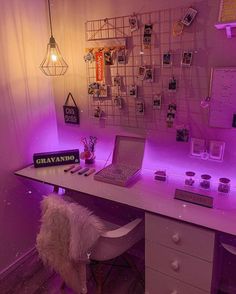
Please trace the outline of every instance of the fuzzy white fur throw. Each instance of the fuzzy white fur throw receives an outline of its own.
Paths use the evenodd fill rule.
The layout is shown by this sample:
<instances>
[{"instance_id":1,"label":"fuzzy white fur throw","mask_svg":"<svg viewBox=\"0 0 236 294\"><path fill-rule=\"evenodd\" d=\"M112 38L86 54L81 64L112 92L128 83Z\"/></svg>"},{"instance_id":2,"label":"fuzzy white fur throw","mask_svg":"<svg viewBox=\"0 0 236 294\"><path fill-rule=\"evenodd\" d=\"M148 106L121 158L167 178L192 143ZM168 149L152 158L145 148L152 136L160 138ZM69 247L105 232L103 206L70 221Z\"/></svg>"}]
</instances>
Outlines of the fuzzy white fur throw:
<instances>
[{"instance_id":1,"label":"fuzzy white fur throw","mask_svg":"<svg viewBox=\"0 0 236 294\"><path fill-rule=\"evenodd\" d=\"M86 280L86 264L88 260L87 256L103 231L104 231L103 223L86 208L75 203L71 203L64 200L59 196L54 193L44 197L41 203L42 214L40 231L37 236L36 247L43 262L51 267L60 274L65 283L77 293L87 293Z\"/></svg>"}]
</instances>

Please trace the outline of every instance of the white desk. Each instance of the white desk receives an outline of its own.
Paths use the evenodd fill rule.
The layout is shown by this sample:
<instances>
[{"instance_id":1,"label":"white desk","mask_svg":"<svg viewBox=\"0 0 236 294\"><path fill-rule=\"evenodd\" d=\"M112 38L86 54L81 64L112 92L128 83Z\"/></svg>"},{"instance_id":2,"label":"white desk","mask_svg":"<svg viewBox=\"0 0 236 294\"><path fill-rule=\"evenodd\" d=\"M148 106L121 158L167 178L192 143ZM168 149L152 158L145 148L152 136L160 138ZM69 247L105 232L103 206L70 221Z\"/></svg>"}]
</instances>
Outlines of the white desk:
<instances>
[{"instance_id":1,"label":"white desk","mask_svg":"<svg viewBox=\"0 0 236 294\"><path fill-rule=\"evenodd\" d=\"M214 196L214 207L213 209L173 199L176 188L182 189L186 189L183 185L184 178L169 179L167 182L154 181L153 171L143 171L140 179L130 187L125 188L93 180L93 174L88 177L78 175L77 173L73 174L64 172L65 166L50 167L42 168L36 168L30 166L15 172L16 175L31 179L35 181L46 183L50 185L56 186L92 195L105 199L114 201L141 209L145 211L151 212L194 224L218 231L236 235L236 191L231 191L229 195L221 195L216 191L206 191L196 188L189 191L194 191L203 194ZM97 170L102 167L97 164Z\"/></svg>"},{"instance_id":2,"label":"white desk","mask_svg":"<svg viewBox=\"0 0 236 294\"><path fill-rule=\"evenodd\" d=\"M145 255L146 261L146 293L153 294L175 293L182 294L197 294L216 293L216 288L211 286L214 275L213 267L214 257L215 231L226 233L236 236L236 191L231 191L229 195L223 195L213 190L207 192L197 188L192 188L192 192L214 196L214 208L208 208L174 199L175 188L186 189L183 185L184 178L169 179L167 182L154 181L153 171L143 171L140 179L131 186L127 188L117 186L93 180L93 175L86 177L82 175L67 173L64 172L65 166L41 168L36 168L30 166L16 172L16 175L36 181L42 182L54 186L59 187L128 205L145 211L146 227L145 239L146 245ZM176 241L176 231L181 237L181 242ZM103 166L96 163L97 171ZM181 260L181 270L179 270L178 260ZM171 257L174 261L165 261Z\"/></svg>"}]
</instances>

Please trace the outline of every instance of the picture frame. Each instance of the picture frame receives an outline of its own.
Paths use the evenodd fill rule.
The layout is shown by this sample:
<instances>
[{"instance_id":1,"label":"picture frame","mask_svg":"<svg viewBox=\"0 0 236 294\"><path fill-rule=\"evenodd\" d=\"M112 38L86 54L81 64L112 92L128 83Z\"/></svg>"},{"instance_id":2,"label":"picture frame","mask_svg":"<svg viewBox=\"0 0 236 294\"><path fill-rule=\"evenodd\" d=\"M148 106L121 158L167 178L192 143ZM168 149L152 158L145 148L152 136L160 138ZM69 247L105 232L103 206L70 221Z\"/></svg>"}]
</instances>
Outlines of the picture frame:
<instances>
[{"instance_id":1,"label":"picture frame","mask_svg":"<svg viewBox=\"0 0 236 294\"><path fill-rule=\"evenodd\" d=\"M118 75L117 74L114 78L114 86L116 86L120 87L122 82L122 77Z\"/></svg>"},{"instance_id":2,"label":"picture frame","mask_svg":"<svg viewBox=\"0 0 236 294\"><path fill-rule=\"evenodd\" d=\"M184 51L182 55L181 64L181 66L187 67L191 66L192 62L193 52L191 51Z\"/></svg>"},{"instance_id":3,"label":"picture frame","mask_svg":"<svg viewBox=\"0 0 236 294\"><path fill-rule=\"evenodd\" d=\"M118 48L117 56L117 60L118 64L126 64L126 49L124 48L120 48L119 50Z\"/></svg>"},{"instance_id":4,"label":"picture frame","mask_svg":"<svg viewBox=\"0 0 236 294\"><path fill-rule=\"evenodd\" d=\"M192 23L195 18L198 11L195 9L191 7L189 7L186 12L181 21L185 26L189 26Z\"/></svg>"},{"instance_id":5,"label":"picture frame","mask_svg":"<svg viewBox=\"0 0 236 294\"><path fill-rule=\"evenodd\" d=\"M205 151L206 147L206 143L204 139L192 138L191 139L191 147L190 154L193 156L201 157L202 155Z\"/></svg>"},{"instance_id":6,"label":"picture frame","mask_svg":"<svg viewBox=\"0 0 236 294\"><path fill-rule=\"evenodd\" d=\"M225 142L221 141L217 141L213 140L209 142L209 159L213 160L222 161L223 161L225 146Z\"/></svg>"}]
</instances>

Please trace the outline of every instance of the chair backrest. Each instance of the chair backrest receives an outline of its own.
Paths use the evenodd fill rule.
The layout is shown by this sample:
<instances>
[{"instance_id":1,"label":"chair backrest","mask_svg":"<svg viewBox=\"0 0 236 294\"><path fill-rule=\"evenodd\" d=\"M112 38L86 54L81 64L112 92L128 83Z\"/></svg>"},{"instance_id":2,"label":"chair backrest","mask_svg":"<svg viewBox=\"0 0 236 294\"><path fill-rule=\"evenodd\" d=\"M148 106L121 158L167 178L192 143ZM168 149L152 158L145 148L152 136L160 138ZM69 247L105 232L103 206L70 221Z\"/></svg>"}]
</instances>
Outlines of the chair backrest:
<instances>
[{"instance_id":1,"label":"chair backrest","mask_svg":"<svg viewBox=\"0 0 236 294\"><path fill-rule=\"evenodd\" d=\"M114 258L122 254L126 251L130 249L132 246L143 238L144 238L144 220L139 218L134 220L123 226L119 227L115 229L108 230L101 235L92 250L90 258L96 260L100 261L109 260Z\"/></svg>"}]
</instances>

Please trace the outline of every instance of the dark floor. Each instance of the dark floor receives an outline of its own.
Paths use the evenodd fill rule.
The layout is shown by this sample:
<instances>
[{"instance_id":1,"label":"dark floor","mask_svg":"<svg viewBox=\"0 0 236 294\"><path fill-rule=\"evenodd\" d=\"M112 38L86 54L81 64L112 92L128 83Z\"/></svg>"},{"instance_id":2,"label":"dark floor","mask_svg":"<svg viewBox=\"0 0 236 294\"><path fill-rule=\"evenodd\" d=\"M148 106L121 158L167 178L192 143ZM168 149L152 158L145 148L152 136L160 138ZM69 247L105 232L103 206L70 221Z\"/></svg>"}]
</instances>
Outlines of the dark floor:
<instances>
[{"instance_id":1,"label":"dark floor","mask_svg":"<svg viewBox=\"0 0 236 294\"><path fill-rule=\"evenodd\" d=\"M72 290L66 287L61 290L62 281L60 277L56 274L43 266L41 262L37 260L38 266L31 270L31 273L24 274L24 268L22 268L20 272L16 276L9 279L4 283L0 283L0 293L3 294L75 294ZM102 294L143 294L144 292L143 282L144 278L144 262L136 257L132 257L140 270L137 272L128 267L123 258L119 258L117 261L118 266L114 266L107 280L104 285ZM96 283L92 275L91 267L88 267L87 280L88 294L96 294ZM109 265L103 265L102 268L104 275L109 271L110 267Z\"/></svg>"}]
</instances>

